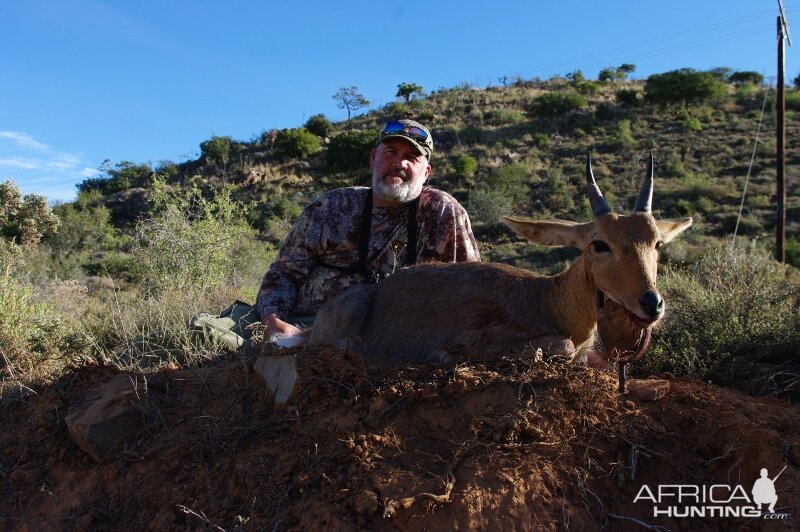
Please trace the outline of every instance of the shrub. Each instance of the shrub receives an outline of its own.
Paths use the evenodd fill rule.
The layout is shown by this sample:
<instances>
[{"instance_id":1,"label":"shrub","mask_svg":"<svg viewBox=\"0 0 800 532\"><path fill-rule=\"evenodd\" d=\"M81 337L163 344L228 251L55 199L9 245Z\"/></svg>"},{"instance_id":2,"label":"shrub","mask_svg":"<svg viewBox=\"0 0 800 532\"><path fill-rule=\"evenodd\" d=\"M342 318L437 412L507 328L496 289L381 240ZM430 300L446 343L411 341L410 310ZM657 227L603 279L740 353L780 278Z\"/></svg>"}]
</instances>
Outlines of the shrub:
<instances>
[{"instance_id":1,"label":"shrub","mask_svg":"<svg viewBox=\"0 0 800 532\"><path fill-rule=\"evenodd\" d=\"M620 89L616 94L616 100L621 104L627 106L634 106L638 105L640 101L639 96L639 92L633 89Z\"/></svg>"},{"instance_id":2,"label":"shrub","mask_svg":"<svg viewBox=\"0 0 800 532\"><path fill-rule=\"evenodd\" d=\"M645 85L646 99L652 103L664 105L682 103L699 103L712 100L719 99L725 95L727 91L725 85L710 72L700 72L686 68L661 74L654 74L647 78Z\"/></svg>"},{"instance_id":3,"label":"shrub","mask_svg":"<svg viewBox=\"0 0 800 532\"><path fill-rule=\"evenodd\" d=\"M326 168L330 171L350 171L363 170L368 166L370 152L376 145L379 139L379 132L375 130L350 130L332 137L325 153Z\"/></svg>"},{"instance_id":4,"label":"shrub","mask_svg":"<svg viewBox=\"0 0 800 532\"><path fill-rule=\"evenodd\" d=\"M613 145L618 148L629 148L636 143L631 131L631 121L627 119L623 119L616 124L615 131L612 141Z\"/></svg>"},{"instance_id":5,"label":"shrub","mask_svg":"<svg viewBox=\"0 0 800 532\"><path fill-rule=\"evenodd\" d=\"M758 72L752 71L741 71L733 73L729 76L728 80L736 85L760 85L764 80L764 76Z\"/></svg>"},{"instance_id":6,"label":"shrub","mask_svg":"<svg viewBox=\"0 0 800 532\"><path fill-rule=\"evenodd\" d=\"M792 91L785 91L785 106L787 110L794 111L800 111L800 90L796 90Z\"/></svg>"},{"instance_id":7,"label":"shrub","mask_svg":"<svg viewBox=\"0 0 800 532\"><path fill-rule=\"evenodd\" d=\"M496 189L486 186L481 187L470 190L468 200L467 206L470 216L474 221L490 225L499 223L501 217L512 213L513 207L513 198L506 192L500 189Z\"/></svg>"},{"instance_id":8,"label":"shrub","mask_svg":"<svg viewBox=\"0 0 800 532\"><path fill-rule=\"evenodd\" d=\"M385 112L393 119L401 119L409 116L411 113L410 107L406 104L402 102L391 102L384 107Z\"/></svg>"},{"instance_id":9,"label":"shrub","mask_svg":"<svg viewBox=\"0 0 800 532\"><path fill-rule=\"evenodd\" d=\"M494 110L491 110L483 114L485 120L492 125L497 125L516 124L521 122L525 119L523 113L517 110L509 109L498 109Z\"/></svg>"},{"instance_id":10,"label":"shrub","mask_svg":"<svg viewBox=\"0 0 800 532\"><path fill-rule=\"evenodd\" d=\"M529 107L528 111L532 116L540 118L555 118L563 116L570 112L583 108L587 105L586 99L581 95L574 93L565 93L549 92L535 99Z\"/></svg>"},{"instance_id":11,"label":"shrub","mask_svg":"<svg viewBox=\"0 0 800 532\"><path fill-rule=\"evenodd\" d=\"M596 82L590 81L581 81L583 82L576 83L575 86L576 89L579 93L587 95L592 95L596 94L599 90L600 85Z\"/></svg>"},{"instance_id":12,"label":"shrub","mask_svg":"<svg viewBox=\"0 0 800 532\"><path fill-rule=\"evenodd\" d=\"M139 263L139 273L148 292L153 295L175 290L208 289L219 285L229 277L233 265L232 257L240 239L249 234L250 230L244 219L242 207L231 199L231 189L227 188L218 191L208 200L197 186L174 192L167 192L162 182L156 181L151 199L151 212L148 218L141 220L137 223L133 253Z\"/></svg>"},{"instance_id":13,"label":"shrub","mask_svg":"<svg viewBox=\"0 0 800 532\"><path fill-rule=\"evenodd\" d=\"M305 123L304 128L308 131L319 137L329 137L335 130L335 125L323 114L317 114L310 117Z\"/></svg>"},{"instance_id":14,"label":"shrub","mask_svg":"<svg viewBox=\"0 0 800 532\"><path fill-rule=\"evenodd\" d=\"M35 384L47 382L58 377L63 369L73 361L73 357L80 357L89 350L88 341L81 332L77 318L68 323L40 294L34 294L34 288L24 275L26 263L35 252L43 233L57 229L58 220L48 207L46 197L28 194L23 198L13 182L0 184L0 286L0 350L3 360L0 370L0 398L12 393L23 396L27 395Z\"/></svg>"},{"instance_id":15,"label":"shrub","mask_svg":"<svg viewBox=\"0 0 800 532\"><path fill-rule=\"evenodd\" d=\"M274 148L277 154L286 158L306 158L319 152L321 147L319 137L304 128L298 128L280 131L276 138Z\"/></svg>"},{"instance_id":16,"label":"shrub","mask_svg":"<svg viewBox=\"0 0 800 532\"><path fill-rule=\"evenodd\" d=\"M462 176L467 177L473 176L477 169L478 165L477 161L472 157L468 155L461 155L456 161L454 166L456 173Z\"/></svg>"},{"instance_id":17,"label":"shrub","mask_svg":"<svg viewBox=\"0 0 800 532\"><path fill-rule=\"evenodd\" d=\"M702 131L703 127L699 119L694 117L690 117L683 121L683 126L688 130L697 132Z\"/></svg>"},{"instance_id":18,"label":"shrub","mask_svg":"<svg viewBox=\"0 0 800 532\"><path fill-rule=\"evenodd\" d=\"M667 316L662 325L653 331L653 344L646 360L649 371L669 371L681 375L691 375L729 385L755 374L756 363L765 360L779 362L792 357L800 340L800 308L797 303L800 288L787 282L787 267L773 260L768 252L753 243L730 252L726 249L712 249L685 272L671 268L666 270L659 283L667 303Z\"/></svg>"}]
</instances>

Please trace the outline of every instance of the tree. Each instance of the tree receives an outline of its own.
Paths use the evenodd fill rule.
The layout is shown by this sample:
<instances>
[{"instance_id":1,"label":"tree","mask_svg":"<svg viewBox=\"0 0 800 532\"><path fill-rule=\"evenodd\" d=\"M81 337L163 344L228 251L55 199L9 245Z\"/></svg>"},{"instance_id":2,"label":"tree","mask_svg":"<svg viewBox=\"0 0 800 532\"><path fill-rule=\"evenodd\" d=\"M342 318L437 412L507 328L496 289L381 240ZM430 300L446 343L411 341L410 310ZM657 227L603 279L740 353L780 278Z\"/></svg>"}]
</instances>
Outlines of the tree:
<instances>
[{"instance_id":1,"label":"tree","mask_svg":"<svg viewBox=\"0 0 800 532\"><path fill-rule=\"evenodd\" d=\"M582 71L579 69L567 74L566 77L569 80L574 84L576 84L585 81L585 77Z\"/></svg>"},{"instance_id":2,"label":"tree","mask_svg":"<svg viewBox=\"0 0 800 532\"><path fill-rule=\"evenodd\" d=\"M619 66L617 70L620 75L621 79L625 79L629 75L633 73L636 69L636 65L626 63Z\"/></svg>"},{"instance_id":3,"label":"tree","mask_svg":"<svg viewBox=\"0 0 800 532\"><path fill-rule=\"evenodd\" d=\"M277 134L274 150L282 156L289 158L303 158L308 157L320 151L320 140L316 135L303 128L283 130Z\"/></svg>"},{"instance_id":4,"label":"tree","mask_svg":"<svg viewBox=\"0 0 800 532\"><path fill-rule=\"evenodd\" d=\"M738 86L749 85L760 85L764 79L763 75L754 71L740 71L734 73L729 76L728 80Z\"/></svg>"},{"instance_id":5,"label":"tree","mask_svg":"<svg viewBox=\"0 0 800 532\"><path fill-rule=\"evenodd\" d=\"M616 71L611 68L604 68L599 72L598 77L598 81L604 82L613 81L616 76Z\"/></svg>"},{"instance_id":6,"label":"tree","mask_svg":"<svg viewBox=\"0 0 800 532\"><path fill-rule=\"evenodd\" d=\"M15 267L23 261L25 256L35 249L44 233L55 231L59 224L58 216L54 215L48 205L46 197L34 194L29 194L22 197L19 189L13 181L0 182L0 303L7 296L3 292L7 288L6 283ZM4 306L0 304L0 309Z\"/></svg>"},{"instance_id":7,"label":"tree","mask_svg":"<svg viewBox=\"0 0 800 532\"><path fill-rule=\"evenodd\" d=\"M796 88L800 88L800 73L798 76L794 78L793 83Z\"/></svg>"},{"instance_id":8,"label":"tree","mask_svg":"<svg viewBox=\"0 0 800 532\"><path fill-rule=\"evenodd\" d=\"M352 86L348 88L342 86L332 97L336 102L337 107L341 109L346 109L348 113L348 121L351 117L351 112L370 105L372 103L361 94L360 94L356 86Z\"/></svg>"},{"instance_id":9,"label":"tree","mask_svg":"<svg viewBox=\"0 0 800 532\"><path fill-rule=\"evenodd\" d=\"M307 121L304 126L305 129L319 137L329 137L335 130L334 124L323 114L317 114L310 117Z\"/></svg>"},{"instance_id":10,"label":"tree","mask_svg":"<svg viewBox=\"0 0 800 532\"><path fill-rule=\"evenodd\" d=\"M710 72L699 72L689 68L685 68L660 74L654 74L647 78L645 85L646 99L653 103L665 105L679 103L696 103L708 101L720 98L726 94L726 85L718 79L717 74Z\"/></svg>"},{"instance_id":11,"label":"tree","mask_svg":"<svg viewBox=\"0 0 800 532\"><path fill-rule=\"evenodd\" d=\"M405 82L398 84L398 89L395 97L400 97L404 98L405 102L408 103L413 95L416 94L422 95L424 91L422 87L415 83L408 83Z\"/></svg>"},{"instance_id":12,"label":"tree","mask_svg":"<svg viewBox=\"0 0 800 532\"><path fill-rule=\"evenodd\" d=\"M201 154L205 157L208 162L215 162L223 165L223 180L226 176L226 167L230 156L231 150L232 138L228 136L213 136L211 139L204 141L200 144Z\"/></svg>"}]
</instances>

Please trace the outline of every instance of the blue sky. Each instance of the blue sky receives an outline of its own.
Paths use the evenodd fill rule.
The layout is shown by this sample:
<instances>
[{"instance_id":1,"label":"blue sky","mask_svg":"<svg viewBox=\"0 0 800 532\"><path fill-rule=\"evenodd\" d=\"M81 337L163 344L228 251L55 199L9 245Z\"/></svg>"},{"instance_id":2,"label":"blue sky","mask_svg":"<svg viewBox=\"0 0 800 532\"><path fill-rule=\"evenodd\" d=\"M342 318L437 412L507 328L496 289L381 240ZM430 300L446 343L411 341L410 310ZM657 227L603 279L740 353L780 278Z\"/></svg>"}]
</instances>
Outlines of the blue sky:
<instances>
[{"instance_id":1,"label":"blue sky","mask_svg":"<svg viewBox=\"0 0 800 532\"><path fill-rule=\"evenodd\" d=\"M761 72L768 78L776 76L775 0L620 0L434 1L415 3L351 1L201 1L0 0L0 181L13 178L25 193L42 193L52 200L73 200L77 183L94 174L105 159L136 162L183 161L197 155L199 143L213 135L228 135L245 141L265 129L300 126L312 114L323 113L336 122L347 117L330 98L339 87L355 85L377 107L394 100L398 82L417 82L428 91L468 83L481 87L497 83L499 75L547 78L580 69L593 78L601 68L630 62L637 66L634 78L684 67L705 69L722 66ZM797 23L795 47L787 47L786 81L800 74L800 0L784 0L791 31Z\"/></svg>"}]
</instances>

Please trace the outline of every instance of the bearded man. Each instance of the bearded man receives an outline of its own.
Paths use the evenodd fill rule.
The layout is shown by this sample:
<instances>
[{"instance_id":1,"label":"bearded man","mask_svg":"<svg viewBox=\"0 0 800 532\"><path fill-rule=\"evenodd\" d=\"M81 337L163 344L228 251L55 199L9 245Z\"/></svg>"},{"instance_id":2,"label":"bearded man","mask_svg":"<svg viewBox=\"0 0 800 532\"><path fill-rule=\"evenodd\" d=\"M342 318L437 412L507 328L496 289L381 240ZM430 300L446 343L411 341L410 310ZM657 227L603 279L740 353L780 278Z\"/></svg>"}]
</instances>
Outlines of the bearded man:
<instances>
[{"instance_id":1,"label":"bearded man","mask_svg":"<svg viewBox=\"0 0 800 532\"><path fill-rule=\"evenodd\" d=\"M402 267L424 262L455 262L480 261L480 255L466 210L450 195L427 185L431 173L432 135L425 126L412 120L393 120L384 125L377 145L370 154L372 187L349 187L329 191L305 208L281 246L278 256L264 276L257 299L256 311L268 334L293 336L301 333L300 327L310 325L321 304L352 286L377 282Z\"/></svg>"}]
</instances>

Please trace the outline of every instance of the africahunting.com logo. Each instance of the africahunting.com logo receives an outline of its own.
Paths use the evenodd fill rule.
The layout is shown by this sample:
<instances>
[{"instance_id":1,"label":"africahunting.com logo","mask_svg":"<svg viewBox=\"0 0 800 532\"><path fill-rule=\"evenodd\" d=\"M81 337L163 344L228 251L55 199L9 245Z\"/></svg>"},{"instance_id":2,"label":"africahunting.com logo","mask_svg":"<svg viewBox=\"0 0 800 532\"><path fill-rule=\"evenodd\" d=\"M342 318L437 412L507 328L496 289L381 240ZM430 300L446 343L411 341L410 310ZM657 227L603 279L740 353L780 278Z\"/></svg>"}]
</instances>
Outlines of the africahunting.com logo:
<instances>
[{"instance_id":1,"label":"africahunting.com logo","mask_svg":"<svg viewBox=\"0 0 800 532\"><path fill-rule=\"evenodd\" d=\"M771 479L766 468L761 468L760 477L754 483L749 493L742 485L716 484L710 485L680 484L662 484L652 487L646 484L641 487L633 502L650 502L653 506L653 517L664 517L675 518L696 517L700 518L711 517L723 518L730 517L738 517L772 519L788 519L789 513L776 513L775 508L778 498L774 483L787 467L785 467Z\"/></svg>"}]
</instances>

